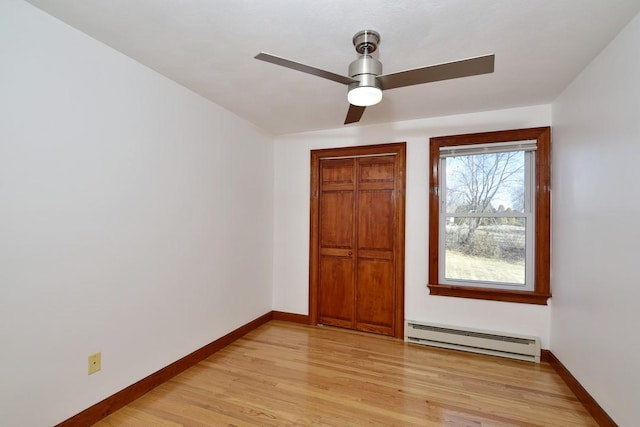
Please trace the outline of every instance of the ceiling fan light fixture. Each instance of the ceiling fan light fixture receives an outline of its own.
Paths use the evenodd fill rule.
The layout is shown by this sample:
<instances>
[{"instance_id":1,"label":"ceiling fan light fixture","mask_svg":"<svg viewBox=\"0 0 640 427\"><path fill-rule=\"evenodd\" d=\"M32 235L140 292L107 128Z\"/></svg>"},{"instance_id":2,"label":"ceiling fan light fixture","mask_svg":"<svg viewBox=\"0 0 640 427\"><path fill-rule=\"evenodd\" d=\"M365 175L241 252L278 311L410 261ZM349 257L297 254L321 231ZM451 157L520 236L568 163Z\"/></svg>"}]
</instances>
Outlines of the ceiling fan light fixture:
<instances>
[{"instance_id":1,"label":"ceiling fan light fixture","mask_svg":"<svg viewBox=\"0 0 640 427\"><path fill-rule=\"evenodd\" d=\"M255 56L256 59L333 81L348 86L348 100L350 105L345 120L344 125L358 122L362 116L366 107L379 103L382 99L382 89L386 90L439 81L490 73L494 72L495 55L491 54L444 63L387 74L382 74L382 63L371 55L377 50L381 35L374 30L364 30L355 34L352 41L356 51L359 55L357 59L349 64L348 76L338 74L263 52Z\"/></svg>"},{"instance_id":2,"label":"ceiling fan light fixture","mask_svg":"<svg viewBox=\"0 0 640 427\"><path fill-rule=\"evenodd\" d=\"M370 86L358 86L354 88L349 90L348 95L348 99L349 103L356 106L360 106L365 107L374 105L378 103L382 100L383 95L382 90L376 87Z\"/></svg>"},{"instance_id":3,"label":"ceiling fan light fixture","mask_svg":"<svg viewBox=\"0 0 640 427\"><path fill-rule=\"evenodd\" d=\"M363 54L349 65L349 76L357 81L350 84L348 92L348 100L351 105L362 107L372 106L378 103L382 100L382 89L380 84L377 80L377 76L382 74L382 63L368 54Z\"/></svg>"}]
</instances>

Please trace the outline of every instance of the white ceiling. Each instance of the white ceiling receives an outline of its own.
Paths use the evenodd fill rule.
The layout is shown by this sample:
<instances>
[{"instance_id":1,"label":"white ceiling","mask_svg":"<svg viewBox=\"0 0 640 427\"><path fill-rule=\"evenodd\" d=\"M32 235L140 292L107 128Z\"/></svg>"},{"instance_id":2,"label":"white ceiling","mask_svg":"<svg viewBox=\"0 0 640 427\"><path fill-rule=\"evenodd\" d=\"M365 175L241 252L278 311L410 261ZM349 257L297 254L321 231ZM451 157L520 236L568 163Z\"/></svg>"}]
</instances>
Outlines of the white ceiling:
<instances>
[{"instance_id":1,"label":"white ceiling","mask_svg":"<svg viewBox=\"0 0 640 427\"><path fill-rule=\"evenodd\" d=\"M27 0L32 4L270 132L276 134L341 127L347 110L346 86L327 80L253 59L258 52L264 51L347 76L348 64L357 57L350 38L361 29L373 29L382 34L378 57L387 73L491 53L496 54L495 73L385 91L383 102L366 110L360 123L353 126L547 103L551 102L640 9L639 0L372 0L364 1L322 0Z\"/></svg>"}]
</instances>

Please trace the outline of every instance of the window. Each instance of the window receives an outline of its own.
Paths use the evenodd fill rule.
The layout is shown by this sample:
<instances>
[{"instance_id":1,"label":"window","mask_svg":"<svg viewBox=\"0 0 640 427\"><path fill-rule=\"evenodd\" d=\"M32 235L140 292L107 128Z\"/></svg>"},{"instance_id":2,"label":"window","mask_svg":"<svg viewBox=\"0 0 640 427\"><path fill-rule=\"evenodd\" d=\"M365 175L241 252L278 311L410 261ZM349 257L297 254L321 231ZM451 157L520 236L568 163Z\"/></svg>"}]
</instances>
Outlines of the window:
<instances>
[{"instance_id":1,"label":"window","mask_svg":"<svg viewBox=\"0 0 640 427\"><path fill-rule=\"evenodd\" d=\"M549 283L550 127L536 128L432 138L430 144L430 196L429 287L431 295L440 295L539 304L546 304L550 294Z\"/></svg>"}]
</instances>

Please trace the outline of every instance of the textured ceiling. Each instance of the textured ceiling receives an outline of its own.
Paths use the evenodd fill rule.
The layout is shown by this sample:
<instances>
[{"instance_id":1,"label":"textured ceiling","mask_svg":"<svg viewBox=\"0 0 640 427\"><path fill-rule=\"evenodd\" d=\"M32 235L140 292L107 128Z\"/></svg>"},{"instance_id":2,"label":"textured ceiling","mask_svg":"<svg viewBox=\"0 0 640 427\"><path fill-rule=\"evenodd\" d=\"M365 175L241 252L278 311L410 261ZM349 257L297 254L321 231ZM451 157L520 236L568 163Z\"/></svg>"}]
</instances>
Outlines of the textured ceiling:
<instances>
[{"instance_id":1,"label":"textured ceiling","mask_svg":"<svg viewBox=\"0 0 640 427\"><path fill-rule=\"evenodd\" d=\"M334 82L252 59L258 52L264 51L347 76L348 64L357 57L350 38L361 29L374 29L382 35L378 55L387 73L491 53L496 54L495 73L385 91L381 104L367 108L361 121L353 126L547 103L551 102L640 9L639 0L404 0L400 1L288 0L28 0L32 4L270 132L276 134L341 127L347 110L346 87Z\"/></svg>"}]
</instances>

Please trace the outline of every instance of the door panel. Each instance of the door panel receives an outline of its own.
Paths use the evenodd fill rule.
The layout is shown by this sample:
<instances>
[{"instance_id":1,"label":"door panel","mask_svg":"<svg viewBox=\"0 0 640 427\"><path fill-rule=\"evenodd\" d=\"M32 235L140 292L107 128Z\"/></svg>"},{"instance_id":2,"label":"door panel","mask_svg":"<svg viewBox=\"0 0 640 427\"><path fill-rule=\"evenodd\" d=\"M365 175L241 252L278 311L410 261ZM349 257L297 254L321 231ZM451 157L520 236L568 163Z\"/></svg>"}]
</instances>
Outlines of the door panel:
<instances>
[{"instance_id":1,"label":"door panel","mask_svg":"<svg viewBox=\"0 0 640 427\"><path fill-rule=\"evenodd\" d=\"M356 293L357 306L356 313L356 329L393 336L395 299L395 293L393 269L393 263L389 261L368 259L359 259L357 273L358 279Z\"/></svg>"},{"instance_id":2,"label":"door panel","mask_svg":"<svg viewBox=\"0 0 640 427\"><path fill-rule=\"evenodd\" d=\"M373 249L393 251L394 245L394 204L392 191L359 191L359 197L357 222L358 226L358 249Z\"/></svg>"},{"instance_id":3,"label":"door panel","mask_svg":"<svg viewBox=\"0 0 640 427\"><path fill-rule=\"evenodd\" d=\"M323 192L321 204L320 222L321 248L337 247L344 248L353 248L353 221L354 199L354 192L342 192Z\"/></svg>"},{"instance_id":4,"label":"door panel","mask_svg":"<svg viewBox=\"0 0 640 427\"><path fill-rule=\"evenodd\" d=\"M324 324L345 327L352 327L354 314L354 303L355 291L352 285L353 281L353 258L350 256L343 257L333 256L320 256L319 305L319 321Z\"/></svg>"},{"instance_id":5,"label":"door panel","mask_svg":"<svg viewBox=\"0 0 640 427\"><path fill-rule=\"evenodd\" d=\"M395 176L395 156L379 156L381 157L362 158L360 162L360 166L359 181L362 183L368 183L385 182L391 184L393 183Z\"/></svg>"},{"instance_id":6,"label":"door panel","mask_svg":"<svg viewBox=\"0 0 640 427\"><path fill-rule=\"evenodd\" d=\"M327 160L323 160L320 173L321 173L321 185L324 190L338 189L342 185L352 189L354 181L354 163L355 159L331 159Z\"/></svg>"}]
</instances>

